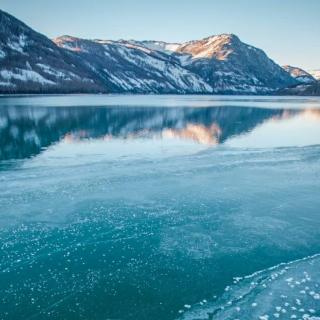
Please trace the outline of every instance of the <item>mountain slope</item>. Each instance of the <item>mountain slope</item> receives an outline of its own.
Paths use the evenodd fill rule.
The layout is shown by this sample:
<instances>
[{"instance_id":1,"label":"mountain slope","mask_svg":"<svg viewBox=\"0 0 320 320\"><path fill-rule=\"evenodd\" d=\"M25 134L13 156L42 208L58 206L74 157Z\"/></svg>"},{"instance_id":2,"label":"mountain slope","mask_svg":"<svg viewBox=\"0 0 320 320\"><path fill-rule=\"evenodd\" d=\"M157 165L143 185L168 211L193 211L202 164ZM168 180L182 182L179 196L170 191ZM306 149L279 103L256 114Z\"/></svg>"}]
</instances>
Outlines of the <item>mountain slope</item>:
<instances>
[{"instance_id":1,"label":"mountain slope","mask_svg":"<svg viewBox=\"0 0 320 320\"><path fill-rule=\"evenodd\" d=\"M316 80L320 80L320 69L315 69L317 70L309 70L309 72Z\"/></svg>"},{"instance_id":2,"label":"mountain slope","mask_svg":"<svg viewBox=\"0 0 320 320\"><path fill-rule=\"evenodd\" d=\"M202 40L189 42L182 44L175 50L175 54L180 60L182 65L193 72L201 75L203 79L213 86L215 93L267 93L279 88L286 87L298 83L291 76L275 63L261 50L241 42L239 38L232 34L223 34L206 38Z\"/></svg>"},{"instance_id":3,"label":"mountain slope","mask_svg":"<svg viewBox=\"0 0 320 320\"><path fill-rule=\"evenodd\" d=\"M44 36L36 32L23 23L12 16L0 10L0 93L6 92L13 93L65 92L93 92L104 91L105 89L100 81L93 80L93 75L92 71L84 66L81 60L68 52L59 48L50 40Z\"/></svg>"},{"instance_id":4,"label":"mountain slope","mask_svg":"<svg viewBox=\"0 0 320 320\"><path fill-rule=\"evenodd\" d=\"M287 72L294 78L301 83L309 84L310 83L314 83L316 80L311 74L307 72L300 68L291 66L290 65L286 65L282 67L286 72Z\"/></svg>"},{"instance_id":5,"label":"mountain slope","mask_svg":"<svg viewBox=\"0 0 320 320\"><path fill-rule=\"evenodd\" d=\"M203 39L179 44L154 41L141 41L136 43L147 48L161 51L165 53L169 54L179 60L182 66L199 75L213 87L215 93L228 93L232 94L237 93L249 94L268 93L278 89L298 84L298 81L293 78L278 65L271 60L267 56L263 51L259 49L241 42L239 38L232 34L222 34Z\"/></svg>"},{"instance_id":6,"label":"mountain slope","mask_svg":"<svg viewBox=\"0 0 320 320\"><path fill-rule=\"evenodd\" d=\"M282 89L277 92L277 94L284 95L290 95L309 96L320 96L320 81L317 81L311 84L300 84L296 86Z\"/></svg>"},{"instance_id":7,"label":"mountain slope","mask_svg":"<svg viewBox=\"0 0 320 320\"><path fill-rule=\"evenodd\" d=\"M212 92L212 88L200 77L184 68L171 56L158 51L152 50L129 41L88 40L67 36L63 36L53 40L60 47L69 50L77 55L95 72L97 77L101 78L113 91L118 92L149 93L208 93Z\"/></svg>"}]
</instances>

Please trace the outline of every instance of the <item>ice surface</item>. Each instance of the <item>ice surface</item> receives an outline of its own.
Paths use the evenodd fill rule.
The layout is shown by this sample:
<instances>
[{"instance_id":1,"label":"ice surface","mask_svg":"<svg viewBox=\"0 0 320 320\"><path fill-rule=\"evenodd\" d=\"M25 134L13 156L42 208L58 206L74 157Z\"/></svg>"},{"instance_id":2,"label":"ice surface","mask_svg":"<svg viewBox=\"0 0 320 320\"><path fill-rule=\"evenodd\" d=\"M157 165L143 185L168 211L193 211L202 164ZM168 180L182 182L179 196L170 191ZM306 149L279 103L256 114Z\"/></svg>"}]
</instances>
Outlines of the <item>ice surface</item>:
<instances>
[{"instance_id":1,"label":"ice surface","mask_svg":"<svg viewBox=\"0 0 320 320\"><path fill-rule=\"evenodd\" d=\"M251 106L246 97L229 98L160 96L154 97L92 97L92 105L100 103L99 107L90 106L89 96L64 97L46 97L2 98L0 112L0 318L5 320L18 319L211 319L319 319L320 225L319 214L320 200L319 196L320 138L315 130L318 117L315 99L255 99ZM225 104L247 103L247 107L213 106L206 109L207 102L219 104L220 98ZM293 142L288 126L304 137L303 144ZM249 139L234 146L226 142L242 138L244 134ZM270 139L280 141L276 147L266 144L268 133ZM269 121L276 121L279 131L268 127ZM263 126L267 126L263 140L258 132ZM296 108L278 109L279 104L283 106L296 104ZM269 108L257 108L256 103L266 104ZM247 144L256 136L256 146ZM290 126L297 118L300 126ZM131 106L122 105L123 101L131 102ZM134 107L138 100L141 107Z\"/></svg>"},{"instance_id":2,"label":"ice surface","mask_svg":"<svg viewBox=\"0 0 320 320\"><path fill-rule=\"evenodd\" d=\"M188 320L195 319L215 319L219 320L238 319L262 319L274 319L278 318L285 319L317 319L320 314L320 255L318 254L313 256L307 257L288 263L283 263L274 267L258 272L248 276L237 278L234 283L218 300L210 302L205 307L201 302L196 305L189 311L185 311L180 319Z\"/></svg>"},{"instance_id":3,"label":"ice surface","mask_svg":"<svg viewBox=\"0 0 320 320\"><path fill-rule=\"evenodd\" d=\"M43 96L39 95L37 98L25 96L23 97L11 97L7 104L21 106L45 107L68 106L120 106L151 107L190 107L194 108L217 107L245 107L254 108L252 107L275 109L273 108L292 109L320 109L320 102L318 97L286 97L246 96L206 95L195 96L191 95L123 95L112 94L108 95L72 95L66 96L62 95L53 97L51 96ZM3 98L2 105L7 103Z\"/></svg>"}]
</instances>

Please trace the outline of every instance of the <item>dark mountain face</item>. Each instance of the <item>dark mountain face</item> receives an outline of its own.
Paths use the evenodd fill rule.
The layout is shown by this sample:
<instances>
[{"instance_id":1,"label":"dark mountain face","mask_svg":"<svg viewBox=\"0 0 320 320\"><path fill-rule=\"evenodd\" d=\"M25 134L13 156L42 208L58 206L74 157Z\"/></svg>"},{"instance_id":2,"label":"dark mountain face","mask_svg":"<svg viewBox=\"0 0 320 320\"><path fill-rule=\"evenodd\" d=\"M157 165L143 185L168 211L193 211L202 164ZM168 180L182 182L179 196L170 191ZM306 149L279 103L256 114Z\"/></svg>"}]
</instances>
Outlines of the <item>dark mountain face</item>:
<instances>
[{"instance_id":1,"label":"dark mountain face","mask_svg":"<svg viewBox=\"0 0 320 320\"><path fill-rule=\"evenodd\" d=\"M278 91L277 94L282 95L290 95L309 96L320 96L320 81L316 81L316 82L309 84L300 84L296 86L288 88L284 88L284 89Z\"/></svg>"},{"instance_id":2,"label":"dark mountain face","mask_svg":"<svg viewBox=\"0 0 320 320\"><path fill-rule=\"evenodd\" d=\"M81 92L97 92L107 90L103 87L101 82L96 80L92 71L83 64L83 62L74 55L65 50L60 49L49 39L33 30L7 13L0 10L0 93L31 93L52 92L56 93Z\"/></svg>"}]
</instances>

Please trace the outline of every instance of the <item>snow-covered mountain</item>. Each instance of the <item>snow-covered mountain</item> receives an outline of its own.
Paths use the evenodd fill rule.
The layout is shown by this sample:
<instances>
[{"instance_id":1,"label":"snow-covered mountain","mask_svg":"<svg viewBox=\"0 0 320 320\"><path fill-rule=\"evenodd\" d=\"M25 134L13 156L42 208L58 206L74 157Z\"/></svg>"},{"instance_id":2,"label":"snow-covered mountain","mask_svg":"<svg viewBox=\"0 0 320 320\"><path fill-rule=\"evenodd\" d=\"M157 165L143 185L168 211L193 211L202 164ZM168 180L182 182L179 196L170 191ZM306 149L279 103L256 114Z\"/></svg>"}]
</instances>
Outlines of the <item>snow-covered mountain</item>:
<instances>
[{"instance_id":1,"label":"snow-covered mountain","mask_svg":"<svg viewBox=\"0 0 320 320\"><path fill-rule=\"evenodd\" d=\"M168 43L160 41L149 41L121 40L117 41L105 40L88 40L67 36L58 37L52 41L28 27L23 23L7 13L0 11L0 93L38 93L42 92L67 93L71 92L164 93L206 93L241 94L261 94L275 92L280 89L297 85L298 81L274 62L261 50L241 42L237 36L230 34L224 34L210 37L200 40L183 43Z\"/></svg>"},{"instance_id":2,"label":"snow-covered mountain","mask_svg":"<svg viewBox=\"0 0 320 320\"><path fill-rule=\"evenodd\" d=\"M244 94L248 94L269 93L275 90L298 84L298 82L268 57L263 51L259 49L241 42L239 38L232 34L221 34L198 40L182 43L168 43L160 41L135 41L135 44L145 47L152 50L157 50L170 55L179 60L181 65L187 69L199 75L208 83L213 87L215 93Z\"/></svg>"},{"instance_id":3,"label":"snow-covered mountain","mask_svg":"<svg viewBox=\"0 0 320 320\"><path fill-rule=\"evenodd\" d=\"M93 72L114 92L153 93L210 93L214 90L199 76L182 67L177 60L168 55L156 50L152 50L131 41L88 40L67 36L63 36L53 40L60 47L69 50L82 59Z\"/></svg>"},{"instance_id":4,"label":"snow-covered mountain","mask_svg":"<svg viewBox=\"0 0 320 320\"><path fill-rule=\"evenodd\" d=\"M175 51L184 67L202 76L208 83L212 85L215 93L267 93L279 88L287 87L296 83L294 79L278 65L270 59L263 51L259 49L241 42L239 38L232 34L224 34L206 38L202 40L188 42L180 45Z\"/></svg>"},{"instance_id":5,"label":"snow-covered mountain","mask_svg":"<svg viewBox=\"0 0 320 320\"><path fill-rule=\"evenodd\" d=\"M288 88L284 88L278 91L277 94L288 95L314 96L320 96L320 82L317 76L320 78L320 70L318 74L317 74L316 70L312 72L307 72L299 68L295 67L287 66L282 67L293 76L292 77L296 78L300 83L298 85L289 87Z\"/></svg>"},{"instance_id":6,"label":"snow-covered mountain","mask_svg":"<svg viewBox=\"0 0 320 320\"><path fill-rule=\"evenodd\" d=\"M91 70L83 65L83 62L74 55L65 50L59 48L50 40L44 36L36 32L12 16L0 10L0 93L5 92L26 92L30 93L49 92L95 92L104 90L103 84L98 81L94 80L94 75Z\"/></svg>"},{"instance_id":7,"label":"snow-covered mountain","mask_svg":"<svg viewBox=\"0 0 320 320\"><path fill-rule=\"evenodd\" d=\"M320 80L320 69L315 69L317 70L309 70L309 72L316 80Z\"/></svg>"},{"instance_id":8,"label":"snow-covered mountain","mask_svg":"<svg viewBox=\"0 0 320 320\"><path fill-rule=\"evenodd\" d=\"M124 92L147 93L212 93L212 88L201 77L180 66L180 64L169 56L157 51L153 51L122 41L117 42L109 41L92 41L79 39L72 37L61 37L55 40L57 44L44 36L36 32L12 16L0 10L0 93L31 93L52 92L57 93L80 92Z\"/></svg>"},{"instance_id":9,"label":"snow-covered mountain","mask_svg":"<svg viewBox=\"0 0 320 320\"><path fill-rule=\"evenodd\" d=\"M301 83L310 84L310 83L314 83L316 80L311 74L300 68L291 66L290 65L286 65L282 67L282 68L286 71L294 78Z\"/></svg>"}]
</instances>

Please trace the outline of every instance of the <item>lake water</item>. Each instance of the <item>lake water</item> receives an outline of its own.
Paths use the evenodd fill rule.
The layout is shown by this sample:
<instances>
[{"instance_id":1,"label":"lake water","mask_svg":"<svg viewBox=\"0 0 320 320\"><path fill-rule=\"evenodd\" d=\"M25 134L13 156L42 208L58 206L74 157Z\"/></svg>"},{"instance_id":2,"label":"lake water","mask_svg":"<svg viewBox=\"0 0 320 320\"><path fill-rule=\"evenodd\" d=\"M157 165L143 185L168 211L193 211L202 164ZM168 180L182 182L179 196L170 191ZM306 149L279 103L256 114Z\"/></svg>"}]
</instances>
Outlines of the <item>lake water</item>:
<instances>
[{"instance_id":1,"label":"lake water","mask_svg":"<svg viewBox=\"0 0 320 320\"><path fill-rule=\"evenodd\" d=\"M78 96L0 97L0 319L64 319L68 320L147 319L222 319L320 319L320 307L320 98L189 96L92 96Z\"/></svg>"}]
</instances>

